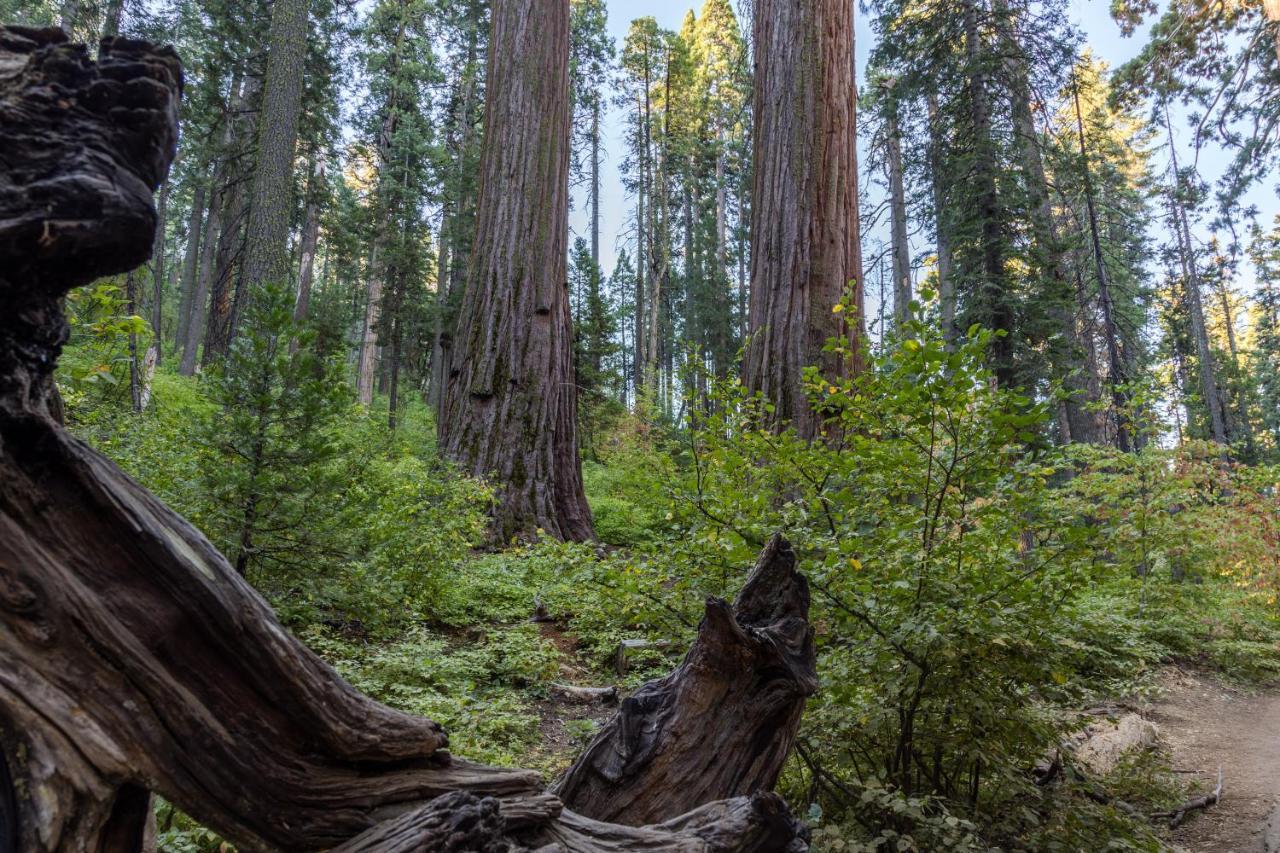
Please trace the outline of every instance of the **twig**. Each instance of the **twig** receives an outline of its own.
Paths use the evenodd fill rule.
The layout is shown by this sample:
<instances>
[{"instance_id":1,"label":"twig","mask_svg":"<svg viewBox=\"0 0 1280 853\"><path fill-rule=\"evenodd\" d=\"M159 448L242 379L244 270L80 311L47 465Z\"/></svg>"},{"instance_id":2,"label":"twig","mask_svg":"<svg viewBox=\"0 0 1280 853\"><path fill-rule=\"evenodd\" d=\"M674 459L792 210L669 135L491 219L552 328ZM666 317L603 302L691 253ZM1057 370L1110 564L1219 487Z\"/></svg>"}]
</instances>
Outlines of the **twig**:
<instances>
[{"instance_id":1,"label":"twig","mask_svg":"<svg viewBox=\"0 0 1280 853\"><path fill-rule=\"evenodd\" d=\"M1160 812L1152 814L1151 818L1168 818L1170 829L1178 827L1185 819L1189 811L1207 808L1220 802L1223 789L1223 771L1219 766L1217 786L1213 792L1187 801L1175 810L1168 812Z\"/></svg>"}]
</instances>

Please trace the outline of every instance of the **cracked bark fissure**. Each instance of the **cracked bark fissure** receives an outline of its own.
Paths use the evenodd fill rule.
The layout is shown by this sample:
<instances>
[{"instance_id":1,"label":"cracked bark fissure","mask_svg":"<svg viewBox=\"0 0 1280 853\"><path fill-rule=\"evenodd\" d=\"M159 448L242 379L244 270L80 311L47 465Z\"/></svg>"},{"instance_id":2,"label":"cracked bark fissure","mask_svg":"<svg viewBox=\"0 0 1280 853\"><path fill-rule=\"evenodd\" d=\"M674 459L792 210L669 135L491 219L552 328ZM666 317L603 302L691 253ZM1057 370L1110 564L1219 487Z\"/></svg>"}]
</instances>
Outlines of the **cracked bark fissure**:
<instances>
[{"instance_id":1,"label":"cracked bark fissure","mask_svg":"<svg viewBox=\"0 0 1280 853\"><path fill-rule=\"evenodd\" d=\"M51 374L68 329L60 303L70 289L141 265L152 249L156 223L152 196L174 156L180 67L174 51L127 39L105 39L96 64L60 31L0 27L0 132L8 167L0 176L0 849L117 853L138 850L150 791L156 792L244 850L451 851L714 851L743 853L803 849L805 833L774 794L714 801L654 826L634 828L598 823L564 810L530 771L489 768L453 759L438 724L387 708L358 693L281 626L270 609L197 530L60 425Z\"/></svg>"}]
</instances>

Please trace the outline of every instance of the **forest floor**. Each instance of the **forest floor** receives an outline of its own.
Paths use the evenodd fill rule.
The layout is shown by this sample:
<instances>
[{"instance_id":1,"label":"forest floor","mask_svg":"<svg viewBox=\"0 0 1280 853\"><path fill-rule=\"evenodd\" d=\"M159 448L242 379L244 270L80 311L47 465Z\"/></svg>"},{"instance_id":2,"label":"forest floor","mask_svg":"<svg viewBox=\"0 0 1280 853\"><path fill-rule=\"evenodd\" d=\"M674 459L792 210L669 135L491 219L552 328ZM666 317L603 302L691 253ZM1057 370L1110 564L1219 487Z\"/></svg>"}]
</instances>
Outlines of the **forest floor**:
<instances>
[{"instance_id":1,"label":"forest floor","mask_svg":"<svg viewBox=\"0 0 1280 853\"><path fill-rule=\"evenodd\" d=\"M1175 772L1192 776L1199 791L1211 791L1216 785L1219 766L1222 770L1224 783L1221 803L1192 816L1172 834L1175 845L1193 853L1280 853L1280 836L1280 731L1280 689L1252 692L1233 687L1208 674L1172 668L1161 677L1163 693L1146 714L1159 726L1160 737Z\"/></svg>"}]
</instances>

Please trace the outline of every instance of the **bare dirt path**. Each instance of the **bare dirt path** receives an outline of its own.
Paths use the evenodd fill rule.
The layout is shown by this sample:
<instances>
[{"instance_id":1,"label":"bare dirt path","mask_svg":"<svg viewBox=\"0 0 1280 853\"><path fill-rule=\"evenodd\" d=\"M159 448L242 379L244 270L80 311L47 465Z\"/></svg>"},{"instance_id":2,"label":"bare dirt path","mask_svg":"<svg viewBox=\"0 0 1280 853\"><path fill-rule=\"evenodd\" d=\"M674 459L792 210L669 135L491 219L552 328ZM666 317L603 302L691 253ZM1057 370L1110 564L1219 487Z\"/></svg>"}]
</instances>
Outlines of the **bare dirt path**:
<instances>
[{"instance_id":1,"label":"bare dirt path","mask_svg":"<svg viewBox=\"0 0 1280 853\"><path fill-rule=\"evenodd\" d=\"M1172 669L1164 677L1165 694L1153 706L1148 716L1160 727L1160 737L1170 753L1174 770L1191 774L1205 792L1214 787L1219 766L1225 775L1222 803L1196 814L1174 832L1174 844L1197 853L1280 853L1280 848L1263 844L1264 826L1280 803L1280 691L1253 694L1226 686L1208 675Z\"/></svg>"}]
</instances>

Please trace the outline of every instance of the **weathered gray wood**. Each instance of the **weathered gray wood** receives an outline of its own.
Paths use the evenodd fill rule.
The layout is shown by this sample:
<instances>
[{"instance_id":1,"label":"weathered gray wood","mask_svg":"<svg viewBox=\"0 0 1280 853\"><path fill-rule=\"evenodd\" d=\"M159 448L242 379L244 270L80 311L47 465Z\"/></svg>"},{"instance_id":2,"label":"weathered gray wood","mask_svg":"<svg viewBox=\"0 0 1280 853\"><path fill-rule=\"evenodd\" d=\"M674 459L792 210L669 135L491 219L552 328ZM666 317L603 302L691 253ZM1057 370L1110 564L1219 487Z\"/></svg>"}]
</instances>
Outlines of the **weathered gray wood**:
<instances>
[{"instance_id":1,"label":"weathered gray wood","mask_svg":"<svg viewBox=\"0 0 1280 853\"><path fill-rule=\"evenodd\" d=\"M809 594L806 579L796 571L795 553L780 535L768 543L734 605L709 597L696 640L680 667L664 678L647 683L623 701L620 709L553 789L570 809L592 818L635 825L669 819L711 801L772 790L794 739L805 701L817 688L813 631L808 622Z\"/></svg>"}]
</instances>

